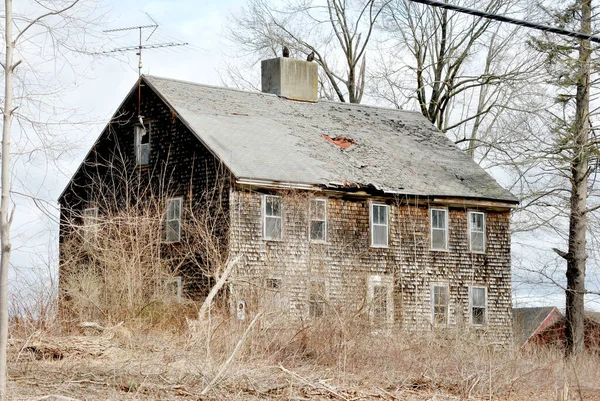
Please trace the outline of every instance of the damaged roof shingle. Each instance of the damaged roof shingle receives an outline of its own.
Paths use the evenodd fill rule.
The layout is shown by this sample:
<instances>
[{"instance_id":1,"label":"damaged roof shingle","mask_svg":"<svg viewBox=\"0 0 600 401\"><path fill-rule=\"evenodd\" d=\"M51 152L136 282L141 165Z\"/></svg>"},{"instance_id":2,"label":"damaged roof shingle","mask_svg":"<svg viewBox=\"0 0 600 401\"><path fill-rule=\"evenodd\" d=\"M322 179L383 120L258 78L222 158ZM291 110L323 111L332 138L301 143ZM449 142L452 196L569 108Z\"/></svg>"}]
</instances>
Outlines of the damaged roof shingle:
<instances>
[{"instance_id":1,"label":"damaged roof shingle","mask_svg":"<svg viewBox=\"0 0 600 401\"><path fill-rule=\"evenodd\" d=\"M411 195L461 197L516 202L516 198L499 184L419 113L360 105L323 101L315 103L291 101L269 94L242 91L144 75L145 81L176 111L184 122L221 160L237 178L285 182L327 186L332 182L351 182L363 187L373 187L386 192ZM324 139L336 145L328 146Z\"/></svg>"}]
</instances>

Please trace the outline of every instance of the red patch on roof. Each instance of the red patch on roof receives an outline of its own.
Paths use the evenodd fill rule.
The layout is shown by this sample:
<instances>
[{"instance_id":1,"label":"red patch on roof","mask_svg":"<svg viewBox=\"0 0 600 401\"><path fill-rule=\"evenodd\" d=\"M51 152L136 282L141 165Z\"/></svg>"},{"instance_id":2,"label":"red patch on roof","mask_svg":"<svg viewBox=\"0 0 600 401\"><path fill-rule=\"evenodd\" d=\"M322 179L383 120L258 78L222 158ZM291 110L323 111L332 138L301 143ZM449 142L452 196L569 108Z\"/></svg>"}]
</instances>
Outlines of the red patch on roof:
<instances>
[{"instance_id":1,"label":"red patch on roof","mask_svg":"<svg viewBox=\"0 0 600 401\"><path fill-rule=\"evenodd\" d=\"M326 140L331 143L336 145L343 149L346 149L353 145L356 145L357 143L354 139L341 136L337 136L333 138L332 138L326 134L322 134L321 136Z\"/></svg>"}]
</instances>

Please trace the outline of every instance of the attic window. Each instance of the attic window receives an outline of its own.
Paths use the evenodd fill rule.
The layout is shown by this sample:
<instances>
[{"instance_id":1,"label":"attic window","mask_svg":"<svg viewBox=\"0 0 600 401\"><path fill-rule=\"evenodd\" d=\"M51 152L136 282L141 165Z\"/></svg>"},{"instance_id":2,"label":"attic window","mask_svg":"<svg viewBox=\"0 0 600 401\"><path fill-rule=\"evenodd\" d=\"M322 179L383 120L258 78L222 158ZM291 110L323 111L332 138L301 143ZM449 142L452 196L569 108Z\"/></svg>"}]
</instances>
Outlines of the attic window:
<instances>
[{"instance_id":1,"label":"attic window","mask_svg":"<svg viewBox=\"0 0 600 401\"><path fill-rule=\"evenodd\" d=\"M150 154L150 125L135 125L134 128L134 145L136 164L139 166L146 166L149 164Z\"/></svg>"},{"instance_id":2,"label":"attic window","mask_svg":"<svg viewBox=\"0 0 600 401\"><path fill-rule=\"evenodd\" d=\"M354 139L342 136L337 136L333 138L326 134L322 134L322 137L327 141L338 146L343 149L346 149L353 145L356 145L357 143Z\"/></svg>"}]
</instances>

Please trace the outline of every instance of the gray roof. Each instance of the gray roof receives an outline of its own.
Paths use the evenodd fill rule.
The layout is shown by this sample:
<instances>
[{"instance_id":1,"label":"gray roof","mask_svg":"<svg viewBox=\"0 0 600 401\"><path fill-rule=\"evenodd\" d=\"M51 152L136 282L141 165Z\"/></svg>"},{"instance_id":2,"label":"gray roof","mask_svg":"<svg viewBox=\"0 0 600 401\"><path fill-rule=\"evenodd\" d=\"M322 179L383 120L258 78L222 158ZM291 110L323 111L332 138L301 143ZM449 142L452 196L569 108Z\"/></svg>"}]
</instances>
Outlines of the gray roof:
<instances>
[{"instance_id":1,"label":"gray roof","mask_svg":"<svg viewBox=\"0 0 600 401\"><path fill-rule=\"evenodd\" d=\"M513 331L516 343L522 347L540 326L552 311L556 309L558 311L556 307L551 306L549 307L537 307L513 308Z\"/></svg>"},{"instance_id":2,"label":"gray roof","mask_svg":"<svg viewBox=\"0 0 600 401\"><path fill-rule=\"evenodd\" d=\"M516 198L499 184L419 113L328 101L313 103L293 101L260 92L248 92L144 75L145 80L197 136L230 170L239 179L314 185L332 187L347 184L362 187L373 187L384 192L422 196L459 197L516 202ZM357 143L344 150L326 140L323 135L351 138Z\"/></svg>"}]
</instances>

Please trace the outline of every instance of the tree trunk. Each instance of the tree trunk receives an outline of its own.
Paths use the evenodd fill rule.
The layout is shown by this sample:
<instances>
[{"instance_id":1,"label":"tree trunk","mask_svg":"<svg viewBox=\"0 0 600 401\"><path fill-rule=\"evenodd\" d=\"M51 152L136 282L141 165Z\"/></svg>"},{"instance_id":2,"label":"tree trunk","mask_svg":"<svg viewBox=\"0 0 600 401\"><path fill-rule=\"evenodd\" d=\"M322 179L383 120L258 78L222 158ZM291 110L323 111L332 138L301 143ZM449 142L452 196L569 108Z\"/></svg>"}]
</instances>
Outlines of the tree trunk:
<instances>
[{"instance_id":1,"label":"tree trunk","mask_svg":"<svg viewBox=\"0 0 600 401\"><path fill-rule=\"evenodd\" d=\"M569 238L567 258L566 323L566 340L565 357L575 356L584 349L584 310L586 255L587 207L588 147L589 130L590 72L591 48L589 40L580 40L576 100L576 112L573 130L573 151L571 163L571 187ZM591 0L580 0L582 14L581 25L581 32L585 34L591 34Z\"/></svg>"},{"instance_id":2,"label":"tree trunk","mask_svg":"<svg viewBox=\"0 0 600 401\"><path fill-rule=\"evenodd\" d=\"M4 67L5 73L5 94L3 116L2 151L1 168L0 231L0 400L4 401L8 398L6 393L7 383L7 362L8 328L9 321L8 312L8 274L11 249L9 232L10 226L9 210L10 194L10 145L11 123L13 112L13 73L14 67L13 63L12 20L12 0L5 0L5 34L6 50Z\"/></svg>"}]
</instances>

